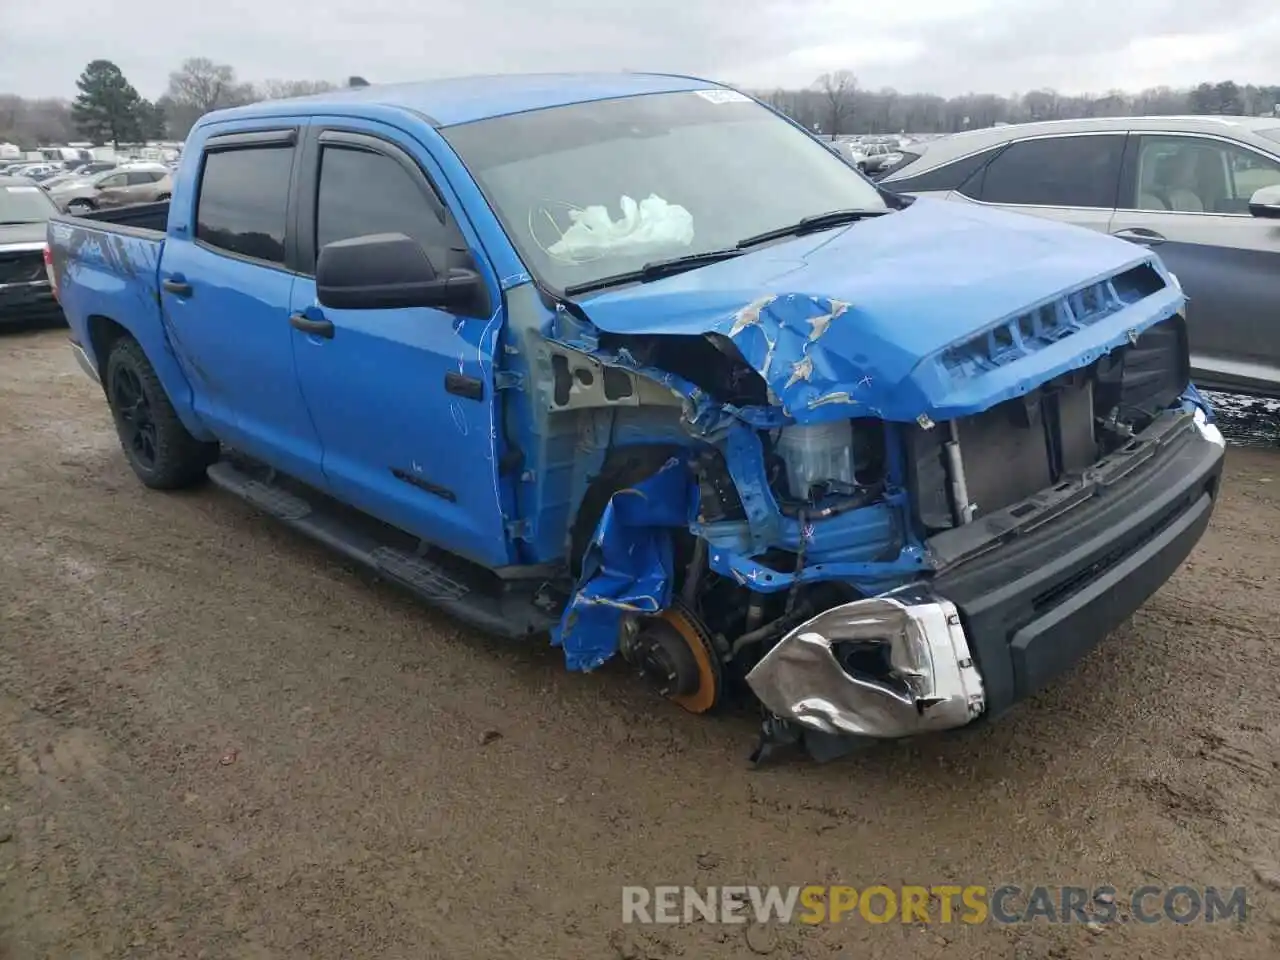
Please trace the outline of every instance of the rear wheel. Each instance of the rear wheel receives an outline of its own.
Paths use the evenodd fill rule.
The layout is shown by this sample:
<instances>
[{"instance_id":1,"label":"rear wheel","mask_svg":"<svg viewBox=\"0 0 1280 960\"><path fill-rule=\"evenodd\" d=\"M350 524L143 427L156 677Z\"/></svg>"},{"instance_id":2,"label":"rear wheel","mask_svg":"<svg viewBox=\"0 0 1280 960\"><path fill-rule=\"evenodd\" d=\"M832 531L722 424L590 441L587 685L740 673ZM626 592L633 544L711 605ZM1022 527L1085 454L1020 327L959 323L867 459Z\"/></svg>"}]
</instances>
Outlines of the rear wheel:
<instances>
[{"instance_id":1,"label":"rear wheel","mask_svg":"<svg viewBox=\"0 0 1280 960\"><path fill-rule=\"evenodd\" d=\"M90 201L82 199L71 200L66 210L73 215L83 215L89 213L94 209L93 205Z\"/></svg>"},{"instance_id":2,"label":"rear wheel","mask_svg":"<svg viewBox=\"0 0 1280 960\"><path fill-rule=\"evenodd\" d=\"M104 382L108 400L122 448L131 467L143 484L154 489L176 489L193 485L204 478L206 468L217 458L218 444L199 441L189 433L178 417L154 370L139 344L130 337L121 337L111 348L107 359Z\"/></svg>"},{"instance_id":3,"label":"rear wheel","mask_svg":"<svg viewBox=\"0 0 1280 960\"><path fill-rule=\"evenodd\" d=\"M170 194L166 193L161 193L163 194L158 195L156 202L166 202L171 199Z\"/></svg>"}]
</instances>

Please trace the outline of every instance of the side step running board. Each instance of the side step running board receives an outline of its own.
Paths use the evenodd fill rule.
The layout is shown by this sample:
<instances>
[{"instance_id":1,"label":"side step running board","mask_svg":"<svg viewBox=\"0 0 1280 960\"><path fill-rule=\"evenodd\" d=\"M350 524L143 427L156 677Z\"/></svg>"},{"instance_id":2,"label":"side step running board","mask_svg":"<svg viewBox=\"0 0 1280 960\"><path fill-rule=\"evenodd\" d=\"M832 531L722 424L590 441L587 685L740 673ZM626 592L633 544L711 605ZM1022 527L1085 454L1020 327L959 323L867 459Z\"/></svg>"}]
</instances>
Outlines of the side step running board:
<instances>
[{"instance_id":1,"label":"side step running board","mask_svg":"<svg viewBox=\"0 0 1280 960\"><path fill-rule=\"evenodd\" d=\"M377 575L407 589L421 599L486 632L515 639L547 631L556 620L533 604L538 583L503 583L495 577L490 585L480 573L473 578L461 577L429 559L381 542L333 509L326 509L320 496L315 503L277 485L253 478L229 461L220 461L207 468L208 477L219 487L365 567Z\"/></svg>"}]
</instances>

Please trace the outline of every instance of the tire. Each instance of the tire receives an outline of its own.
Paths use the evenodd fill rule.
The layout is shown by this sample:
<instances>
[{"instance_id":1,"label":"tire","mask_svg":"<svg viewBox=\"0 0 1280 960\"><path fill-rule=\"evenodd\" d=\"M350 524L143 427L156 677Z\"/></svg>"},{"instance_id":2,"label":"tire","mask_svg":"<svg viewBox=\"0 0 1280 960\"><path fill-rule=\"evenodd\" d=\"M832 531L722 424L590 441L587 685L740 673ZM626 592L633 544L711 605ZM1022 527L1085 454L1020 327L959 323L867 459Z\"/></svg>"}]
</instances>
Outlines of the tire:
<instances>
[{"instance_id":1,"label":"tire","mask_svg":"<svg viewBox=\"0 0 1280 960\"><path fill-rule=\"evenodd\" d=\"M67 208L67 213L73 215L82 215L93 211L95 206L88 200L77 199L69 202Z\"/></svg>"},{"instance_id":2,"label":"tire","mask_svg":"<svg viewBox=\"0 0 1280 960\"><path fill-rule=\"evenodd\" d=\"M104 387L124 454L135 474L144 485L152 489L171 490L192 486L204 480L206 468L218 458L218 444L199 441L189 433L178 417L153 368L139 344L131 337L123 336L110 347L105 368Z\"/></svg>"},{"instance_id":3,"label":"tire","mask_svg":"<svg viewBox=\"0 0 1280 960\"><path fill-rule=\"evenodd\" d=\"M167 192L162 194L158 195L155 202L166 202L170 201L171 197Z\"/></svg>"}]
</instances>

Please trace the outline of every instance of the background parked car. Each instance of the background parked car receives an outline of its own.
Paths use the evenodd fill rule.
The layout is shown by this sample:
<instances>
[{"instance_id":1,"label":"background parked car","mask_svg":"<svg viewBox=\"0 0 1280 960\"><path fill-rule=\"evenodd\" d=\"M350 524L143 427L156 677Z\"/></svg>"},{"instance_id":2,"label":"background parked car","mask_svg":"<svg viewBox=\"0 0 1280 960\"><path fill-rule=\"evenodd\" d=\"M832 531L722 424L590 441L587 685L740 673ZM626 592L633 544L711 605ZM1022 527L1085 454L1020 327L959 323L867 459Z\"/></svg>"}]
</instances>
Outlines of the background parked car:
<instances>
[{"instance_id":1,"label":"background parked car","mask_svg":"<svg viewBox=\"0 0 1280 960\"><path fill-rule=\"evenodd\" d=\"M1098 118L1009 126L972 131L913 147L908 159L884 177L884 187L899 192L998 207L1075 224L1153 247L1179 280L1189 297L1188 322L1194 380L1206 388L1280 396L1280 170L1280 119L1204 117Z\"/></svg>"},{"instance_id":2,"label":"background parked car","mask_svg":"<svg viewBox=\"0 0 1280 960\"><path fill-rule=\"evenodd\" d=\"M52 292L45 266L44 257L47 222L58 211L49 197L28 179L0 175L0 326L13 321L60 316L60 311Z\"/></svg>"},{"instance_id":3,"label":"background parked car","mask_svg":"<svg viewBox=\"0 0 1280 960\"><path fill-rule=\"evenodd\" d=\"M902 159L902 155L896 144L882 143L877 143L864 146L865 158L862 167L865 173L872 175L882 174L894 166Z\"/></svg>"},{"instance_id":4,"label":"background parked car","mask_svg":"<svg viewBox=\"0 0 1280 960\"><path fill-rule=\"evenodd\" d=\"M98 209L164 200L169 198L172 188L170 171L160 163L141 165L131 165L108 171L88 181L73 181L49 192L60 209L73 214L82 214Z\"/></svg>"},{"instance_id":5,"label":"background parked car","mask_svg":"<svg viewBox=\"0 0 1280 960\"><path fill-rule=\"evenodd\" d=\"M61 167L55 163L43 162L39 163L29 163L10 169L9 173L18 175L37 182L48 178L61 171Z\"/></svg>"}]
</instances>

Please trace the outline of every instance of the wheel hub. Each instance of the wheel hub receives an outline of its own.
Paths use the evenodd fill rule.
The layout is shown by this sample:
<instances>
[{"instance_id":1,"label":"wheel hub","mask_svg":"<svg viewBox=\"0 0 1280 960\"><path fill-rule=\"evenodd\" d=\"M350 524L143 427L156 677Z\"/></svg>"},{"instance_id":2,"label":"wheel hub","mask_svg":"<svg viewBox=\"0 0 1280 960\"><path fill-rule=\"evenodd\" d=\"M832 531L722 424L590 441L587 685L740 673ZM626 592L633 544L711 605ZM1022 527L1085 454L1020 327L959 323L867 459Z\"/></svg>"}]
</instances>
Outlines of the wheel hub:
<instances>
[{"instance_id":1,"label":"wheel hub","mask_svg":"<svg viewBox=\"0 0 1280 960\"><path fill-rule=\"evenodd\" d=\"M720 664L706 630L695 615L678 604L660 616L648 619L625 649L626 658L640 669L642 675L664 696L692 713L703 713L713 708L719 700L722 683Z\"/></svg>"}]
</instances>

